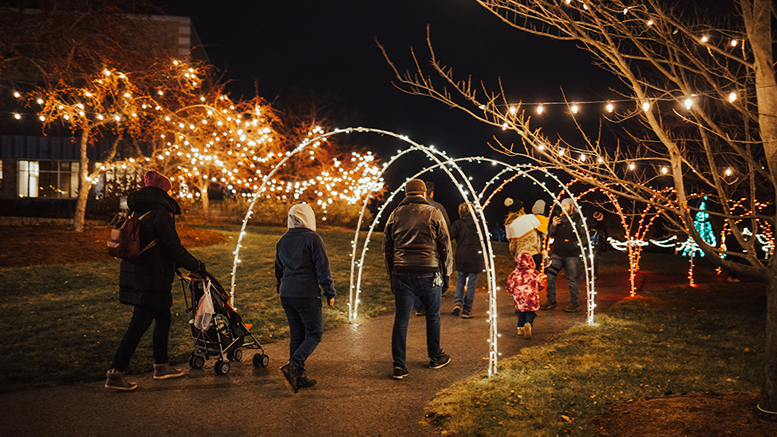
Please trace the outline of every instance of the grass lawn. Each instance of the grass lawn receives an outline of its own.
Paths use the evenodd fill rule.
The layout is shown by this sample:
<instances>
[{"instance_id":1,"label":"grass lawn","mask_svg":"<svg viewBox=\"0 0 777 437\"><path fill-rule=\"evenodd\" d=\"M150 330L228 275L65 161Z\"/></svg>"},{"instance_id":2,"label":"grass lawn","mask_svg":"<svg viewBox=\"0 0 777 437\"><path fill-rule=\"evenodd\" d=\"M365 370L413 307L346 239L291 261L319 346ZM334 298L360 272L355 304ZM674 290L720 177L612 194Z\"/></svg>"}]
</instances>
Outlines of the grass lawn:
<instances>
[{"instance_id":1,"label":"grass lawn","mask_svg":"<svg viewBox=\"0 0 777 437\"><path fill-rule=\"evenodd\" d=\"M496 436L513 435L549 436L564 435L586 436L595 434L591 421L594 415L613 404L660 396L690 392L760 391L763 368L765 305L764 286L757 283L730 284L719 282L692 287L684 286L653 290L620 302L596 319L597 326L579 325L567 331L550 344L524 349L520 355L501 360L498 374L490 379L482 374L460 382L439 394L431 403L427 412L430 420L454 435ZM679 258L647 254L643 267L658 266L665 271L688 269Z\"/></svg>"},{"instance_id":2,"label":"grass lawn","mask_svg":"<svg viewBox=\"0 0 777 437\"><path fill-rule=\"evenodd\" d=\"M0 349L0 391L9 391L31 386L102 379L131 317L132 308L118 302L119 260L101 262L0 269L0 330L4 336ZM288 337L288 325L276 293L274 270L275 245L285 228L251 227L243 241L236 281L236 307L247 323L253 323L252 333L264 342ZM339 294L334 309L324 306L324 323L326 328L348 323L347 311L352 231L337 229L319 229L327 248L335 284ZM382 234L373 236L365 265L360 300L359 317L368 317L393 311L394 306L379 248L382 242ZM233 255L239 228L235 227L216 228L225 234L227 240L219 245L192 249L194 255L205 262L209 271L228 289L230 283ZM192 349L191 333L188 326L190 315L185 312L180 283L177 279L173 284L173 321L169 348L171 364L186 364ZM150 336L147 332L133 359L128 373L151 371L153 363Z\"/></svg>"}]
</instances>

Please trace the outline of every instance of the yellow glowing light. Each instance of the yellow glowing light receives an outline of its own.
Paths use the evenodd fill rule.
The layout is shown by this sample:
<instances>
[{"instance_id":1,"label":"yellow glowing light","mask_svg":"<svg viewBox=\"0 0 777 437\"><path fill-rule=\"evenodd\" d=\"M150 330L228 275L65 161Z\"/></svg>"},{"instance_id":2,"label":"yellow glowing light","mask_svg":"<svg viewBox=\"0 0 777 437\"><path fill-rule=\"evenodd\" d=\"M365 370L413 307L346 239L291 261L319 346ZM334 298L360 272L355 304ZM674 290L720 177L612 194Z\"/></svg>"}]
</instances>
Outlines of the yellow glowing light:
<instances>
[{"instance_id":1,"label":"yellow glowing light","mask_svg":"<svg viewBox=\"0 0 777 437\"><path fill-rule=\"evenodd\" d=\"M651 26L655 23L651 20L648 20L647 23L648 26Z\"/></svg>"},{"instance_id":2,"label":"yellow glowing light","mask_svg":"<svg viewBox=\"0 0 777 437\"><path fill-rule=\"evenodd\" d=\"M45 121L46 118L44 118L46 117L42 115L39 117L40 121Z\"/></svg>"},{"instance_id":3,"label":"yellow glowing light","mask_svg":"<svg viewBox=\"0 0 777 437\"><path fill-rule=\"evenodd\" d=\"M630 169L628 170L633 170L635 169L635 165L634 163L630 163L628 167Z\"/></svg>"},{"instance_id":4,"label":"yellow glowing light","mask_svg":"<svg viewBox=\"0 0 777 437\"><path fill-rule=\"evenodd\" d=\"M579 110L577 104L573 104L570 109L573 114L577 114Z\"/></svg>"},{"instance_id":5,"label":"yellow glowing light","mask_svg":"<svg viewBox=\"0 0 777 437\"><path fill-rule=\"evenodd\" d=\"M37 102L38 104L42 104L44 103L43 99L39 98L38 97Z\"/></svg>"},{"instance_id":6,"label":"yellow glowing light","mask_svg":"<svg viewBox=\"0 0 777 437\"><path fill-rule=\"evenodd\" d=\"M661 170L662 174L667 174L668 172L668 168L664 166Z\"/></svg>"},{"instance_id":7,"label":"yellow glowing light","mask_svg":"<svg viewBox=\"0 0 777 437\"><path fill-rule=\"evenodd\" d=\"M542 114L544 109L543 110L543 106L541 103L537 108L537 114Z\"/></svg>"},{"instance_id":8,"label":"yellow glowing light","mask_svg":"<svg viewBox=\"0 0 777 437\"><path fill-rule=\"evenodd\" d=\"M685 107L689 110L690 110L693 105L693 101L691 98L687 98L684 102Z\"/></svg>"},{"instance_id":9,"label":"yellow glowing light","mask_svg":"<svg viewBox=\"0 0 777 437\"><path fill-rule=\"evenodd\" d=\"M508 128L508 123L504 123L502 127L503 130L507 130Z\"/></svg>"},{"instance_id":10,"label":"yellow glowing light","mask_svg":"<svg viewBox=\"0 0 777 437\"><path fill-rule=\"evenodd\" d=\"M728 100L733 103L737 98L737 93L735 92L731 92L728 97Z\"/></svg>"},{"instance_id":11,"label":"yellow glowing light","mask_svg":"<svg viewBox=\"0 0 777 437\"><path fill-rule=\"evenodd\" d=\"M509 110L511 114L515 114L517 110L515 106L511 106Z\"/></svg>"},{"instance_id":12,"label":"yellow glowing light","mask_svg":"<svg viewBox=\"0 0 777 437\"><path fill-rule=\"evenodd\" d=\"M110 71L106 69L105 71L104 69L104 73L106 76L110 76L111 74L111 72Z\"/></svg>"},{"instance_id":13,"label":"yellow glowing light","mask_svg":"<svg viewBox=\"0 0 777 437\"><path fill-rule=\"evenodd\" d=\"M725 175L727 176L731 176L732 172L731 168L730 167L725 170Z\"/></svg>"},{"instance_id":14,"label":"yellow glowing light","mask_svg":"<svg viewBox=\"0 0 777 437\"><path fill-rule=\"evenodd\" d=\"M643 102L642 107L643 111L647 112L648 111L650 110L650 102L646 100L646 101Z\"/></svg>"},{"instance_id":15,"label":"yellow glowing light","mask_svg":"<svg viewBox=\"0 0 777 437\"><path fill-rule=\"evenodd\" d=\"M738 44L738 40L736 39L732 39L731 43L730 43L732 47L736 47Z\"/></svg>"},{"instance_id":16,"label":"yellow glowing light","mask_svg":"<svg viewBox=\"0 0 777 437\"><path fill-rule=\"evenodd\" d=\"M21 115L17 113L15 113L14 116L15 119L19 120L21 117Z\"/></svg>"},{"instance_id":17,"label":"yellow glowing light","mask_svg":"<svg viewBox=\"0 0 777 437\"><path fill-rule=\"evenodd\" d=\"M13 94L15 98L20 98L20 96L21 96L19 92L14 92L14 94Z\"/></svg>"},{"instance_id":18,"label":"yellow glowing light","mask_svg":"<svg viewBox=\"0 0 777 437\"><path fill-rule=\"evenodd\" d=\"M586 158L586 155L585 154L581 154L580 156L580 160L581 162L585 162Z\"/></svg>"},{"instance_id":19,"label":"yellow glowing light","mask_svg":"<svg viewBox=\"0 0 777 437\"><path fill-rule=\"evenodd\" d=\"M705 35L701 37L701 42L703 43L707 43L709 40L708 36L706 35Z\"/></svg>"},{"instance_id":20,"label":"yellow glowing light","mask_svg":"<svg viewBox=\"0 0 777 437\"><path fill-rule=\"evenodd\" d=\"M614 106L613 104L608 102L605 108L608 113L609 113L613 112L614 108Z\"/></svg>"}]
</instances>

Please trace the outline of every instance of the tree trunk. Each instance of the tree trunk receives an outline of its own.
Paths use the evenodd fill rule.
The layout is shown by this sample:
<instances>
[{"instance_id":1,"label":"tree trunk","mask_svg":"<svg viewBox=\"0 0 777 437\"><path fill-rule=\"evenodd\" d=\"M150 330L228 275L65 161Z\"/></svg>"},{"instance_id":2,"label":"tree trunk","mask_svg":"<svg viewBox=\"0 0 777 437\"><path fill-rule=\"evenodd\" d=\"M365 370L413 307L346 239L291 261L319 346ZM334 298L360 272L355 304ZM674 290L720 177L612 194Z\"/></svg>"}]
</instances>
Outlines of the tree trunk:
<instances>
[{"instance_id":1,"label":"tree trunk","mask_svg":"<svg viewBox=\"0 0 777 437\"><path fill-rule=\"evenodd\" d=\"M767 304L766 331L765 350L764 354L765 358L764 379L762 397L758 405L760 411L767 414L772 417L777 417L777 272L775 267L770 267L772 273L769 277L766 290Z\"/></svg>"},{"instance_id":2,"label":"tree trunk","mask_svg":"<svg viewBox=\"0 0 777 437\"><path fill-rule=\"evenodd\" d=\"M87 152L89 129L83 128L80 140L80 155L79 178L79 188L75 211L73 228L75 232L84 232L86 206L91 188L92 182L88 180L88 166L89 162Z\"/></svg>"},{"instance_id":3,"label":"tree trunk","mask_svg":"<svg viewBox=\"0 0 777 437\"><path fill-rule=\"evenodd\" d=\"M203 187L199 187L199 188L201 195L202 208L204 217L206 221L209 221L209 202L207 186Z\"/></svg>"}]
</instances>

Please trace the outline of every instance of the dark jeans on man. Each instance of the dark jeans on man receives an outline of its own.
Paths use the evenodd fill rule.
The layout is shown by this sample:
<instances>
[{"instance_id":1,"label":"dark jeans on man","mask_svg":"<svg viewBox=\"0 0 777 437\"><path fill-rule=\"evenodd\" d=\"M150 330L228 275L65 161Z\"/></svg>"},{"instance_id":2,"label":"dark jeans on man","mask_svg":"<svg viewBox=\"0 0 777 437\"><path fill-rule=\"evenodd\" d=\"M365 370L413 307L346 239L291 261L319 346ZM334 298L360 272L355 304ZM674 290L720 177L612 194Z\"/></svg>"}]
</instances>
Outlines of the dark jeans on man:
<instances>
[{"instance_id":1,"label":"dark jeans on man","mask_svg":"<svg viewBox=\"0 0 777 437\"><path fill-rule=\"evenodd\" d=\"M306 360L314 351L322 339L323 334L322 297L281 297L281 303L288 320L290 331L290 357L289 361L297 367L300 374L304 373Z\"/></svg>"},{"instance_id":2,"label":"dark jeans on man","mask_svg":"<svg viewBox=\"0 0 777 437\"><path fill-rule=\"evenodd\" d=\"M119 346L112 363L112 368L119 372L123 372L129 367L130 361L143 335L148 329L153 321L155 325L152 336L153 344L153 355L155 364L162 364L168 362L168 340L171 323L170 308L163 309L135 306L133 315L128 328Z\"/></svg>"},{"instance_id":3,"label":"dark jeans on man","mask_svg":"<svg viewBox=\"0 0 777 437\"><path fill-rule=\"evenodd\" d=\"M440 310L442 285L434 286L435 273L418 273L396 272L391 275L392 287L395 297L396 313L392 333L392 354L394 367L406 368L405 360L406 356L407 330L413 304L416 297L420 299L425 309L426 325L427 349L429 358L433 360L441 358L442 350L440 346Z\"/></svg>"},{"instance_id":4,"label":"dark jeans on man","mask_svg":"<svg viewBox=\"0 0 777 437\"><path fill-rule=\"evenodd\" d=\"M518 312L518 321L517 325L519 328L524 326L527 322L534 327L534 321L536 317L536 311L528 311L526 312Z\"/></svg>"},{"instance_id":5,"label":"dark jeans on man","mask_svg":"<svg viewBox=\"0 0 777 437\"><path fill-rule=\"evenodd\" d=\"M556 260L559 260L563 265L563 269L565 270L571 298L571 303L579 306L579 298L577 278L577 274L579 258L578 256L573 256L563 257L556 254L551 254L551 263ZM557 275L548 275L547 282L547 301L556 302L556 285Z\"/></svg>"}]
</instances>

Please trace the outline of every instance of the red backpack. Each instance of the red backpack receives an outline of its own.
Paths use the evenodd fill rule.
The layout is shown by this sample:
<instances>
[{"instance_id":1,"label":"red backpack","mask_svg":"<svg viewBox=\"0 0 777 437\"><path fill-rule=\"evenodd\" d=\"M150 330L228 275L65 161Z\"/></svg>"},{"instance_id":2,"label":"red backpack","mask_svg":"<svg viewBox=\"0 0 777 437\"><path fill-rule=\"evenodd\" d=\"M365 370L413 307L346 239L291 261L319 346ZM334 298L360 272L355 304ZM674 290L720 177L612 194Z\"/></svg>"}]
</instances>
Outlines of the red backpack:
<instances>
[{"instance_id":1,"label":"red backpack","mask_svg":"<svg viewBox=\"0 0 777 437\"><path fill-rule=\"evenodd\" d=\"M157 241L156 239L149 243L146 247L141 250L140 245L140 235L141 220L151 212L149 211L139 217L135 217L135 212L133 212L125 219L118 222L111 231L111 237L107 244L109 254L115 257L125 259L136 259L145 251L156 245Z\"/></svg>"}]
</instances>

